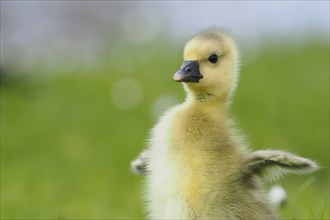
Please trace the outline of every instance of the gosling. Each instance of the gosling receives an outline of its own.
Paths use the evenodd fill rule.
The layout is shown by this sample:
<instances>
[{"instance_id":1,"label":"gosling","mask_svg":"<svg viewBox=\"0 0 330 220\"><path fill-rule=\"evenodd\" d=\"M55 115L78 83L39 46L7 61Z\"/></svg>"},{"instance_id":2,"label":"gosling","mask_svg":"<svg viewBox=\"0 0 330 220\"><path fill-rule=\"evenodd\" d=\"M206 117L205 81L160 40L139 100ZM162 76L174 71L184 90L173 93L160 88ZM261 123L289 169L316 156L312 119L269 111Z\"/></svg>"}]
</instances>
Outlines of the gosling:
<instances>
[{"instance_id":1,"label":"gosling","mask_svg":"<svg viewBox=\"0 0 330 220\"><path fill-rule=\"evenodd\" d=\"M182 104L169 109L161 118L152 130L148 146L131 165L134 173L146 175L145 192L145 197L148 219L278 219L274 206L269 202L267 193L263 190L263 182L271 181L278 178L287 173L306 173L314 171L319 167L315 162L283 151L275 150L261 150L250 153L247 149L245 141L233 128L233 123L228 117L228 111L230 100L237 83L239 75L239 53L234 41L224 32L217 29L209 29L196 34L184 47L184 62L180 69L174 74L173 79L182 83L187 94L186 100Z\"/></svg>"}]
</instances>

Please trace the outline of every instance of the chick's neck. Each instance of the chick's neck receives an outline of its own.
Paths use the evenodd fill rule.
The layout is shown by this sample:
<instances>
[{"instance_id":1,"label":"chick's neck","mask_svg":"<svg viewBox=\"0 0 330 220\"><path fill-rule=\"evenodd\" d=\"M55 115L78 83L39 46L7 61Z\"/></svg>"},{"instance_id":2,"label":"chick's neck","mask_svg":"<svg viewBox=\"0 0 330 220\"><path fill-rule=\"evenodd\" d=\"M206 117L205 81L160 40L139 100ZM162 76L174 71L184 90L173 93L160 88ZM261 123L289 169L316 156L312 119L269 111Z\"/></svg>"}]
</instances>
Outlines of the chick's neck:
<instances>
[{"instance_id":1,"label":"chick's neck","mask_svg":"<svg viewBox=\"0 0 330 220\"><path fill-rule=\"evenodd\" d=\"M220 114L223 116L226 116L229 108L228 95L229 94L222 94L220 95L208 90L204 89L194 89L192 90L188 88L186 88L187 91L186 104L194 108L198 109L202 109L211 113Z\"/></svg>"}]
</instances>

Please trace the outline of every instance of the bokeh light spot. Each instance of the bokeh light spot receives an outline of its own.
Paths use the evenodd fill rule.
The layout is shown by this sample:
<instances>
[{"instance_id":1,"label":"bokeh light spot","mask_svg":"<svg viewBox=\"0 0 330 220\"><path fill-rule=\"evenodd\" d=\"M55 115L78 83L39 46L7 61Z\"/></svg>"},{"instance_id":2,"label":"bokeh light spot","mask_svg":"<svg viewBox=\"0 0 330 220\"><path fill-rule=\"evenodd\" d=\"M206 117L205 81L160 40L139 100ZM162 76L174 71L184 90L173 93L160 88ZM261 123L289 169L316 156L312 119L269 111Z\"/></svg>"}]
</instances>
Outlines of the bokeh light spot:
<instances>
[{"instance_id":1,"label":"bokeh light spot","mask_svg":"<svg viewBox=\"0 0 330 220\"><path fill-rule=\"evenodd\" d=\"M135 80L131 79L122 79L114 83L111 92L111 97L114 105L118 108L125 111L131 110L138 106L140 104L142 97L142 88L140 84L140 83Z\"/></svg>"}]
</instances>

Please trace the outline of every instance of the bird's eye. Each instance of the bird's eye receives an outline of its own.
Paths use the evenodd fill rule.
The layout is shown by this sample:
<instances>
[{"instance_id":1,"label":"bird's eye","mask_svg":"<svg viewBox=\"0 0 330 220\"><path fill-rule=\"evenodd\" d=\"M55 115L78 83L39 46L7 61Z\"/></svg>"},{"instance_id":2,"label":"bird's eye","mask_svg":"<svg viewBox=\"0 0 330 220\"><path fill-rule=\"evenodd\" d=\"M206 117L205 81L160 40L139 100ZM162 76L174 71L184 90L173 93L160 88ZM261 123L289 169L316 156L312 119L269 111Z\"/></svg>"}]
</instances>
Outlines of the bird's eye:
<instances>
[{"instance_id":1,"label":"bird's eye","mask_svg":"<svg viewBox=\"0 0 330 220\"><path fill-rule=\"evenodd\" d=\"M218 59L218 55L214 54L212 54L212 55L208 57L208 60L209 62L214 64L217 63Z\"/></svg>"}]
</instances>

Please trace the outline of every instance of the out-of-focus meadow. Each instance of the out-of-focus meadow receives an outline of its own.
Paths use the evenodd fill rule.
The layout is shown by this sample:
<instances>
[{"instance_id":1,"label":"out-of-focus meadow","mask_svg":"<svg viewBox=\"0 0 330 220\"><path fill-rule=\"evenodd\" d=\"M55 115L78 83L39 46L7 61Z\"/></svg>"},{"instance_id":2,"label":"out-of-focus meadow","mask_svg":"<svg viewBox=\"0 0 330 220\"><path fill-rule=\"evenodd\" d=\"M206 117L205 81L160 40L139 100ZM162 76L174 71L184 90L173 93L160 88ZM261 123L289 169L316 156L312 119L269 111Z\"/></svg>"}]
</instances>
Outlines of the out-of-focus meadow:
<instances>
[{"instance_id":1,"label":"out-of-focus meadow","mask_svg":"<svg viewBox=\"0 0 330 220\"><path fill-rule=\"evenodd\" d=\"M73 68L61 68L61 63L49 73L49 67L41 62L28 72L18 66L1 66L1 219L59 219L124 219L143 218L143 206L141 197L143 178L132 174L129 169L130 163L143 148L149 130L166 107L184 101L184 93L181 85L172 81L172 75L182 63L183 41L177 42L161 39L141 44L131 43L111 44L94 63ZM286 150L316 160L323 168L314 174L298 176L291 175L277 182L286 189L288 196L287 204L281 211L283 218L294 219L329 219L329 42L313 37L294 43L289 39L277 39L268 36L255 50L252 46L242 48L242 61L240 82L234 98L231 113L251 143L251 149L274 148ZM59 57L53 58L66 63L63 54Z\"/></svg>"}]
</instances>

